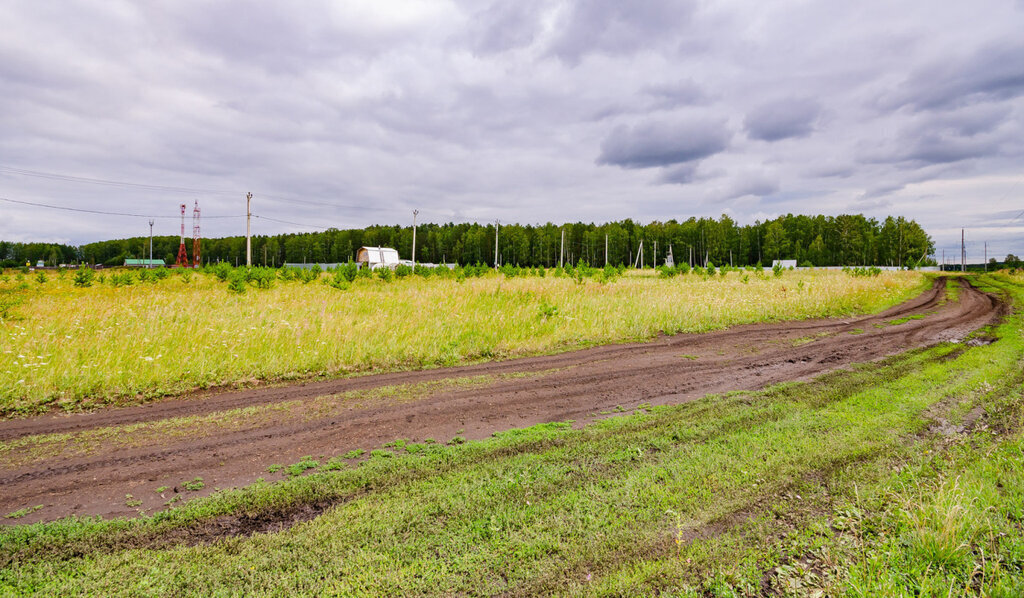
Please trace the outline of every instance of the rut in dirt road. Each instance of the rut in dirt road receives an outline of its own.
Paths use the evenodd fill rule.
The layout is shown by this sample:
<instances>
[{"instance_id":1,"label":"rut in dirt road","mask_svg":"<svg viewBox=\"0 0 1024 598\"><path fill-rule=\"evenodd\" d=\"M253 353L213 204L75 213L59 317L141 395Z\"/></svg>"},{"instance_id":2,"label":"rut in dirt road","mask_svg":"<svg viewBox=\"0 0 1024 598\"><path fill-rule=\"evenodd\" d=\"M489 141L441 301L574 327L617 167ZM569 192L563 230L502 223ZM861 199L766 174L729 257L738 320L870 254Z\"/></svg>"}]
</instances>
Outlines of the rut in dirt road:
<instances>
[{"instance_id":1,"label":"rut in dirt road","mask_svg":"<svg viewBox=\"0 0 1024 598\"><path fill-rule=\"evenodd\" d=\"M260 389L209 394L96 413L0 422L0 441L12 446L0 460L0 513L42 504L43 509L10 523L50 520L71 514L115 516L162 508L167 498L186 493L181 483L200 476L206 491L243 485L267 475L268 464L297 462L303 455L334 456L356 448L371 449L398 438L447 440L457 435L471 439L485 437L496 431L554 421L574 420L582 424L608 411L629 410L644 404L676 404L718 392L756 389L777 382L806 379L847 365L945 341L959 342L975 330L998 321L1008 308L1001 301L962 282L958 302L946 302L942 278L929 291L906 303L874 316L744 326L700 335L682 334L643 343L612 345L559 354L462 367L387 374ZM126 507L126 494L132 494L142 505ZM204 418L204 425L174 418ZM61 448L45 452L46 442ZM153 490L167 485L162 497ZM226 413L248 407L248 413Z\"/></svg>"}]
</instances>

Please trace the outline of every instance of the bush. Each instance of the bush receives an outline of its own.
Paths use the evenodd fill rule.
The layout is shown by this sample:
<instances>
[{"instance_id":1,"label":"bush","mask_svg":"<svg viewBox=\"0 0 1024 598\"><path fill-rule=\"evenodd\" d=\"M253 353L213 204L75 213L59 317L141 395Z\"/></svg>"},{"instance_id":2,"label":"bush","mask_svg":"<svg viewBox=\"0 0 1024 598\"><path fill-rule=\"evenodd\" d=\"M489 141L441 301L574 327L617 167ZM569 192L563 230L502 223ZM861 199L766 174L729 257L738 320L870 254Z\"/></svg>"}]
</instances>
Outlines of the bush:
<instances>
[{"instance_id":1,"label":"bush","mask_svg":"<svg viewBox=\"0 0 1024 598\"><path fill-rule=\"evenodd\" d=\"M248 288L245 279L245 274L241 272L234 272L229 276L228 286L228 290L234 293L240 294L244 294Z\"/></svg>"},{"instance_id":2,"label":"bush","mask_svg":"<svg viewBox=\"0 0 1024 598\"><path fill-rule=\"evenodd\" d=\"M74 285L78 287L91 287L95 273L91 268L81 267L76 273L73 279Z\"/></svg>"},{"instance_id":3,"label":"bush","mask_svg":"<svg viewBox=\"0 0 1024 598\"><path fill-rule=\"evenodd\" d=\"M389 267L383 266L376 269L375 271L377 275L380 280L386 282L390 282L393 278L393 272Z\"/></svg>"},{"instance_id":4,"label":"bush","mask_svg":"<svg viewBox=\"0 0 1024 598\"><path fill-rule=\"evenodd\" d=\"M360 268L351 260L345 264L339 265L335 270L335 281L341 282L339 281L354 282Z\"/></svg>"},{"instance_id":5,"label":"bush","mask_svg":"<svg viewBox=\"0 0 1024 598\"><path fill-rule=\"evenodd\" d=\"M781 277L783 273L784 268L783 267L780 263L775 263L772 268L772 271L775 277Z\"/></svg>"},{"instance_id":6,"label":"bush","mask_svg":"<svg viewBox=\"0 0 1024 598\"><path fill-rule=\"evenodd\" d=\"M108 280L112 286L116 287L133 285L135 280L133 274L130 272L125 272L119 273L112 274Z\"/></svg>"},{"instance_id":7,"label":"bush","mask_svg":"<svg viewBox=\"0 0 1024 598\"><path fill-rule=\"evenodd\" d=\"M395 277L400 278L404 278L413 274L413 268L410 266L404 264L400 264L395 267L394 272Z\"/></svg>"},{"instance_id":8,"label":"bush","mask_svg":"<svg viewBox=\"0 0 1024 598\"><path fill-rule=\"evenodd\" d=\"M272 269L264 267L253 267L251 268L246 268L244 276L246 282L253 282L258 288L265 289L273 288L272 287L277 274Z\"/></svg>"},{"instance_id":9,"label":"bush","mask_svg":"<svg viewBox=\"0 0 1024 598\"><path fill-rule=\"evenodd\" d=\"M225 262L220 262L209 268L212 273L222 282L227 281L233 269L230 265Z\"/></svg>"},{"instance_id":10,"label":"bush","mask_svg":"<svg viewBox=\"0 0 1024 598\"><path fill-rule=\"evenodd\" d=\"M350 288L351 282L355 276L355 272L354 270L350 272L345 266L340 266L335 269L333 277L329 280L325 280L325 283L334 288L341 290L346 290ZM349 277L350 273L352 276L351 280Z\"/></svg>"},{"instance_id":11,"label":"bush","mask_svg":"<svg viewBox=\"0 0 1024 598\"><path fill-rule=\"evenodd\" d=\"M861 267L849 268L851 267L844 267L843 272L855 277L872 277L880 275L882 271L879 267L873 266L869 268Z\"/></svg>"},{"instance_id":12,"label":"bush","mask_svg":"<svg viewBox=\"0 0 1024 598\"><path fill-rule=\"evenodd\" d=\"M48 279L44 271L40 270L36 275L36 279L39 284L43 284L47 282L49 280Z\"/></svg>"}]
</instances>

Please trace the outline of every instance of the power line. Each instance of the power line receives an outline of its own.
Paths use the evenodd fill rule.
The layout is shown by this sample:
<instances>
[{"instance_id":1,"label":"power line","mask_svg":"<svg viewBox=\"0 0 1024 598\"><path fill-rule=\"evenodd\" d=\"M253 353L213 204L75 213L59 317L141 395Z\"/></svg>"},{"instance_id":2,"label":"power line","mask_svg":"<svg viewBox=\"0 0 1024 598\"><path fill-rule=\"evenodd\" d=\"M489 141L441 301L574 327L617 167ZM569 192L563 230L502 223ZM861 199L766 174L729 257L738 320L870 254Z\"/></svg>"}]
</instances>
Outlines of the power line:
<instances>
[{"instance_id":1,"label":"power line","mask_svg":"<svg viewBox=\"0 0 1024 598\"><path fill-rule=\"evenodd\" d=\"M23 169L0 165L0 172L59 181L127 188L134 188L150 190L194 194L233 194L233 192L223 190L203 189L140 183L77 176Z\"/></svg>"},{"instance_id":2,"label":"power line","mask_svg":"<svg viewBox=\"0 0 1024 598\"><path fill-rule=\"evenodd\" d=\"M319 230L327 230L329 227L318 226L281 220L269 217L253 214L253 217L274 222L309 228Z\"/></svg>"},{"instance_id":3,"label":"power line","mask_svg":"<svg viewBox=\"0 0 1024 598\"><path fill-rule=\"evenodd\" d=\"M75 212L118 216L167 219L176 218L176 216L162 216L143 214L105 211L81 208L78 208L18 200L2 197L0 197L0 201L18 204ZM206 218L239 218L244 216L236 215L227 215L223 216L206 216Z\"/></svg>"},{"instance_id":4,"label":"power line","mask_svg":"<svg viewBox=\"0 0 1024 598\"><path fill-rule=\"evenodd\" d=\"M192 194L211 194L233 196L237 192L226 190L182 187L141 183L85 177L24 169L8 166L0 165L0 173L6 173L58 181L124 188L130 188L157 191ZM310 200L298 199L270 194L258 193L263 197L289 203L313 205L343 209L370 211L387 211L391 208L340 204Z\"/></svg>"}]
</instances>

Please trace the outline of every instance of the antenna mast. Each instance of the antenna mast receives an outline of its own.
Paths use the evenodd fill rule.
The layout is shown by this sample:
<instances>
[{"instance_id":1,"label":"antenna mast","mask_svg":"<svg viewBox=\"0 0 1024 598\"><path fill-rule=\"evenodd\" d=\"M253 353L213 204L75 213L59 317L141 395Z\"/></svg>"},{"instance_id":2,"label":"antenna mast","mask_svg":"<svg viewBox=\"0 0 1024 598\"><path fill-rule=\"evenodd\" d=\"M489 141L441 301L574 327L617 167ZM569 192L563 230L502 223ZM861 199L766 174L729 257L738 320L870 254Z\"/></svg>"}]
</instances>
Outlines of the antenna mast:
<instances>
[{"instance_id":1,"label":"antenna mast","mask_svg":"<svg viewBox=\"0 0 1024 598\"><path fill-rule=\"evenodd\" d=\"M180 204L181 220L181 235L179 249L176 261L176 265L179 267L188 267L188 257L184 237L186 204L182 204Z\"/></svg>"},{"instance_id":2,"label":"antenna mast","mask_svg":"<svg viewBox=\"0 0 1024 598\"><path fill-rule=\"evenodd\" d=\"M201 253L200 214L201 212L198 206L198 202L196 199L193 214L193 267L197 268L201 267Z\"/></svg>"}]
</instances>

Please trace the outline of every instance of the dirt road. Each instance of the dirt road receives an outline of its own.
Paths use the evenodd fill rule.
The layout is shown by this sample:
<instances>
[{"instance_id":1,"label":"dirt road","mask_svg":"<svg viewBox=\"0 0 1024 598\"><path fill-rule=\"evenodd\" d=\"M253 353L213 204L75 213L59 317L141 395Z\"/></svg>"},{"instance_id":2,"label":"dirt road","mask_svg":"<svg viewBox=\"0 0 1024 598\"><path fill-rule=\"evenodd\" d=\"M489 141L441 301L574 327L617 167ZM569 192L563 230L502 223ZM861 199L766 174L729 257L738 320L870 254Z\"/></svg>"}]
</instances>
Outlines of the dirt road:
<instances>
[{"instance_id":1,"label":"dirt road","mask_svg":"<svg viewBox=\"0 0 1024 598\"><path fill-rule=\"evenodd\" d=\"M395 439L450 441L451 437L482 438L500 430L553 421L574 420L579 423L646 404L677 404L717 392L758 388L781 381L805 379L851 364L945 341L962 342L969 333L999 320L1007 308L1002 302L963 283L958 302L945 301L944 280L911 301L874 316L743 326L708 334L664 337L645 343L612 345L553 355L453 368L396 373L261 389L196 395L142 406L75 415L58 415L0 422L0 515L39 505L43 507L19 519L0 519L5 524L50 520L69 515L129 516L160 509L176 496L191 497L250 483L258 478L279 479L281 474L268 474L268 465L294 463L303 456L330 457L355 449L371 450ZM204 488L190 492L183 484L200 477Z\"/></svg>"}]
</instances>

